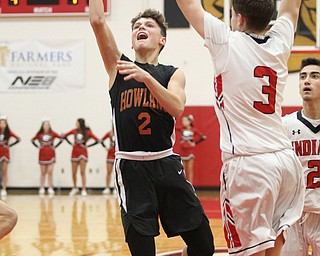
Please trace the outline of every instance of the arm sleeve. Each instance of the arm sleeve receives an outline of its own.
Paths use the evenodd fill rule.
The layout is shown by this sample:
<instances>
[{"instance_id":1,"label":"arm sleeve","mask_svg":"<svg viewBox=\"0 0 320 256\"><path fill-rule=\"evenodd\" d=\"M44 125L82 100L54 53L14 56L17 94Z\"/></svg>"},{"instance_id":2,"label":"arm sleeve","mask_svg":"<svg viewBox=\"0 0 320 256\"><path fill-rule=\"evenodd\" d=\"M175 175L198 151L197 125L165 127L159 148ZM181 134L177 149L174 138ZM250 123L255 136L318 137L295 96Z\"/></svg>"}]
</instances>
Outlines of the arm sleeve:
<instances>
[{"instance_id":1,"label":"arm sleeve","mask_svg":"<svg viewBox=\"0 0 320 256\"><path fill-rule=\"evenodd\" d=\"M10 136L15 138L16 140L20 140L20 137L18 136L14 133L10 131Z\"/></svg>"},{"instance_id":2,"label":"arm sleeve","mask_svg":"<svg viewBox=\"0 0 320 256\"><path fill-rule=\"evenodd\" d=\"M87 132L88 137L94 139L95 141L99 141L99 138L92 133L91 130L88 129Z\"/></svg>"},{"instance_id":3,"label":"arm sleeve","mask_svg":"<svg viewBox=\"0 0 320 256\"><path fill-rule=\"evenodd\" d=\"M61 137L58 133L54 132L53 133L54 138L62 139L62 135Z\"/></svg>"},{"instance_id":4,"label":"arm sleeve","mask_svg":"<svg viewBox=\"0 0 320 256\"><path fill-rule=\"evenodd\" d=\"M105 134L101 139L103 141L110 137L110 132L109 132Z\"/></svg>"},{"instance_id":5,"label":"arm sleeve","mask_svg":"<svg viewBox=\"0 0 320 256\"><path fill-rule=\"evenodd\" d=\"M70 135L74 134L75 132L75 130L74 129L70 131L65 134L64 136L67 137Z\"/></svg>"}]
</instances>

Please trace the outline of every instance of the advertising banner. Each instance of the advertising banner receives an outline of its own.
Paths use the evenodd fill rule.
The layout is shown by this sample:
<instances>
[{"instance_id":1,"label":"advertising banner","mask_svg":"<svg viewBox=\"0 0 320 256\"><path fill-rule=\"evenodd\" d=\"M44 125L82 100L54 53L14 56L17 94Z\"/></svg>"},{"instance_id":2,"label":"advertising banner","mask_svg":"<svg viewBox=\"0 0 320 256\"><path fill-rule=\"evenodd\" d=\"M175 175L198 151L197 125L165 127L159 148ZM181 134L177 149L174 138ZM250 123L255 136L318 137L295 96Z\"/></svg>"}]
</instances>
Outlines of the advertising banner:
<instances>
[{"instance_id":1,"label":"advertising banner","mask_svg":"<svg viewBox=\"0 0 320 256\"><path fill-rule=\"evenodd\" d=\"M32 91L51 92L63 92L83 89L85 86L85 49L83 40L52 40L48 41L30 40L24 40L20 41L0 41L0 92L28 92Z\"/></svg>"}]
</instances>

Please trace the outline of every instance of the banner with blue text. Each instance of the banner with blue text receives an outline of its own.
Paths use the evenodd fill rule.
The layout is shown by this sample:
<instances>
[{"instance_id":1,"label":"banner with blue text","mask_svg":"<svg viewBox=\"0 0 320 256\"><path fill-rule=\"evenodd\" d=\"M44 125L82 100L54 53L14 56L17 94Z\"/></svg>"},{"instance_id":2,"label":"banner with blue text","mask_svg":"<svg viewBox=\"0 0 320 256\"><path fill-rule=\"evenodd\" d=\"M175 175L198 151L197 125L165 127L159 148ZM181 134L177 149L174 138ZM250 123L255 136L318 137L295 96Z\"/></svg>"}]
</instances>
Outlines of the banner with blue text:
<instances>
[{"instance_id":1,"label":"banner with blue text","mask_svg":"<svg viewBox=\"0 0 320 256\"><path fill-rule=\"evenodd\" d=\"M19 41L0 41L0 92L28 92L32 91L43 92L65 92L79 90L85 88L85 48L83 40L52 40L48 41L32 40L23 40Z\"/></svg>"}]
</instances>

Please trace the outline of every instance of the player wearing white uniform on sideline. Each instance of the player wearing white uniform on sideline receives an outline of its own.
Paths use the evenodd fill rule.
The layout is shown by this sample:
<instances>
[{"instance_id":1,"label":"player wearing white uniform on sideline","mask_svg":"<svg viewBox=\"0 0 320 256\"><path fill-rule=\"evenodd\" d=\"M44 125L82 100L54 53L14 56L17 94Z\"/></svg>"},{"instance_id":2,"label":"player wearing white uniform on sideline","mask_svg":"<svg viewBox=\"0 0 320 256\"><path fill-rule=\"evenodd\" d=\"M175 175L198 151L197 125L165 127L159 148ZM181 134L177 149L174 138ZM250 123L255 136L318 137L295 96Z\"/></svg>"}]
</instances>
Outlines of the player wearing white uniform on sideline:
<instances>
[{"instance_id":1,"label":"player wearing white uniform on sideline","mask_svg":"<svg viewBox=\"0 0 320 256\"><path fill-rule=\"evenodd\" d=\"M292 148L300 160L303 166L306 188L304 207L303 214L300 220L298 220L288 232L287 239L282 251L282 256L304 256L308 255L308 249L310 244L314 256L320 256L320 59L310 58L302 60L299 84L299 88L300 94L303 100L303 110L298 111L284 117L282 121L288 132L288 135L292 142Z\"/></svg>"},{"instance_id":2,"label":"player wearing white uniform on sideline","mask_svg":"<svg viewBox=\"0 0 320 256\"><path fill-rule=\"evenodd\" d=\"M274 10L274 0L233 0L231 25L232 29L217 18L205 12L198 0L177 0L178 5L188 20L196 30L205 40L205 45L209 50L213 62L216 99L215 109L220 125L220 147L222 151L223 165L221 173L221 206L224 224L225 237L227 242L229 254L238 256L253 255L270 255L275 256L279 255L284 241L283 232L300 217L303 208L304 186L301 165L291 148L291 144L281 123L281 107L283 100L283 93L287 75L287 62L294 40L294 33L299 14L301 0L282 0L279 9L279 16L272 28L266 32Z\"/></svg>"}]
</instances>

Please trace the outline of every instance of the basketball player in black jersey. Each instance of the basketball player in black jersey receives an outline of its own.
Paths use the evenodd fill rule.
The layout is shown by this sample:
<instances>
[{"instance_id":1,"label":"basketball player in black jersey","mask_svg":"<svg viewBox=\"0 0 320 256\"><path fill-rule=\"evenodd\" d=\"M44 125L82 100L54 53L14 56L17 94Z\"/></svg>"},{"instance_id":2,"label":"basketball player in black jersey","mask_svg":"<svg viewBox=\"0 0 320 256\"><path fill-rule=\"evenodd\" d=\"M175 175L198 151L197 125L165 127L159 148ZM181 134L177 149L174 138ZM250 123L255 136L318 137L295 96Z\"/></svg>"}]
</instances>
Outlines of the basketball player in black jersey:
<instances>
[{"instance_id":1,"label":"basketball player in black jersey","mask_svg":"<svg viewBox=\"0 0 320 256\"><path fill-rule=\"evenodd\" d=\"M90 0L90 21L93 28L106 70L109 76L109 88L115 133L116 151L115 169L116 173L116 185L120 203L122 220L126 238L131 254L135 256L148 256L155 255L155 244L154 237L159 235L158 216L168 237L180 235L187 245L182 254L190 256L208 256L214 253L213 237L210 229L209 222L197 197L192 186L186 179L180 157L173 152L175 118L183 113L186 98L185 93L185 77L182 71L172 66L163 65L158 63L158 57L166 42L166 25L165 18L157 11L149 9L132 19L132 47L135 52L135 61L130 60L119 50L110 28L106 23L102 0Z\"/></svg>"}]
</instances>

